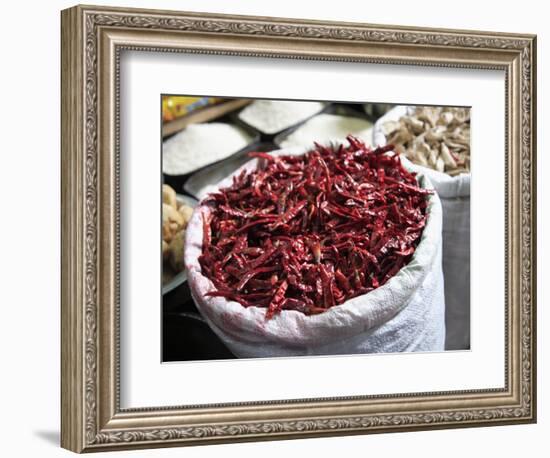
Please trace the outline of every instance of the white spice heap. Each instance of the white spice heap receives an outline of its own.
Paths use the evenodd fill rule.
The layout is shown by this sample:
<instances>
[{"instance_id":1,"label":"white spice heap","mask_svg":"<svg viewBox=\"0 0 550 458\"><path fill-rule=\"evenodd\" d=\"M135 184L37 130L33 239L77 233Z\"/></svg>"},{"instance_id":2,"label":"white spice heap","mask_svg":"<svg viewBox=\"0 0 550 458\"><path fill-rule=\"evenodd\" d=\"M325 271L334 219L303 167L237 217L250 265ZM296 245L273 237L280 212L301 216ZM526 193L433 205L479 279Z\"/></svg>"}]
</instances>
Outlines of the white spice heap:
<instances>
[{"instance_id":1,"label":"white spice heap","mask_svg":"<svg viewBox=\"0 0 550 458\"><path fill-rule=\"evenodd\" d=\"M240 127L223 123L206 123L204 124L192 124L163 143L163 173L170 175L182 175L230 156L251 143L252 137Z\"/></svg>"},{"instance_id":2,"label":"white spice heap","mask_svg":"<svg viewBox=\"0 0 550 458\"><path fill-rule=\"evenodd\" d=\"M281 142L280 146L284 148L294 146L310 146L315 142L325 144L333 140L344 140L350 133L364 141L368 145L372 145L372 124L368 121L360 118L328 114L321 114L311 119L301 126Z\"/></svg>"},{"instance_id":3,"label":"white spice heap","mask_svg":"<svg viewBox=\"0 0 550 458\"><path fill-rule=\"evenodd\" d=\"M266 134L273 134L285 129L306 119L321 111L324 107L324 103L318 102L288 101L262 100L256 100L241 111L239 118L243 121Z\"/></svg>"}]
</instances>

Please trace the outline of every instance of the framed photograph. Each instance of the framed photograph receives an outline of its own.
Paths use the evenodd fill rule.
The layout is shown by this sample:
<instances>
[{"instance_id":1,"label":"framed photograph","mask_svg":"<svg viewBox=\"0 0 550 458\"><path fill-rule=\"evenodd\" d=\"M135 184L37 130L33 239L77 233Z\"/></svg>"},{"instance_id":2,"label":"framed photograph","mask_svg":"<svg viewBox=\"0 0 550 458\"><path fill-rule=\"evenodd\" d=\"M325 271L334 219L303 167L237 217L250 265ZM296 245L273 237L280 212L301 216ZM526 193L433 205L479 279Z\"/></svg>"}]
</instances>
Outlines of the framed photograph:
<instances>
[{"instance_id":1,"label":"framed photograph","mask_svg":"<svg viewBox=\"0 0 550 458\"><path fill-rule=\"evenodd\" d=\"M536 37L532 35L85 6L62 10L62 447L81 452L536 422Z\"/></svg>"}]
</instances>

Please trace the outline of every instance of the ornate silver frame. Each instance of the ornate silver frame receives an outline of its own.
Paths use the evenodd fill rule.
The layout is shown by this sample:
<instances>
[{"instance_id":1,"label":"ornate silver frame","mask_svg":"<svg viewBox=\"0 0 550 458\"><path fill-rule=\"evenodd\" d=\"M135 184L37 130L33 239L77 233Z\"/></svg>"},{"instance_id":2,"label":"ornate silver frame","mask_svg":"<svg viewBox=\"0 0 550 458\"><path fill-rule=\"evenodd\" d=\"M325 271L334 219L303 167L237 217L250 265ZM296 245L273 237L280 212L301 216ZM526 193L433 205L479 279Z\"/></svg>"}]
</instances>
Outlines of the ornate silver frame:
<instances>
[{"instance_id":1,"label":"ornate silver frame","mask_svg":"<svg viewBox=\"0 0 550 458\"><path fill-rule=\"evenodd\" d=\"M534 422L536 417L536 232L536 105L536 36L527 35L358 24L146 10L78 6L62 11L62 434L62 446L75 452L306 437ZM127 49L158 52L177 52L338 61L403 64L504 70L506 74L506 293L506 340L505 389L406 394L234 404L121 410L119 403L118 344L118 74L120 51Z\"/></svg>"}]
</instances>

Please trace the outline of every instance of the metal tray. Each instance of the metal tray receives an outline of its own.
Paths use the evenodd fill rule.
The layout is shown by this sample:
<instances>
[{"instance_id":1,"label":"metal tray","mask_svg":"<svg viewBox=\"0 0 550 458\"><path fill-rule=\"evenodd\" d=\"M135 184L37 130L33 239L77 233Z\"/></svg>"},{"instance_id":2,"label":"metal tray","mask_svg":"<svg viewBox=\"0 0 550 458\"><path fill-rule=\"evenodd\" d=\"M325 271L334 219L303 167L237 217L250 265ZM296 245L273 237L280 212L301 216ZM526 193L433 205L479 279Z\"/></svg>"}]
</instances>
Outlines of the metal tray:
<instances>
[{"instance_id":1,"label":"metal tray","mask_svg":"<svg viewBox=\"0 0 550 458\"><path fill-rule=\"evenodd\" d=\"M250 129L254 130L259 133L261 137L261 141L266 142L273 142L274 138L278 135L290 129L297 127L318 114L323 113L331 106L331 102L320 102L324 104L324 106L321 110L305 118L298 122L284 128L276 132L272 133L266 133L255 127L249 124L245 121L240 118L240 114L246 107L243 108L236 112L232 113L231 117L237 120L241 125L246 126Z\"/></svg>"},{"instance_id":2,"label":"metal tray","mask_svg":"<svg viewBox=\"0 0 550 458\"><path fill-rule=\"evenodd\" d=\"M183 191L185 183L189 177L200 170L226 160L232 157L240 155L245 151L250 151L251 146L260 142L260 134L255 130L246 125L230 115L226 115L212 121L213 122L219 122L236 125L245 130L251 137L250 143L241 149L218 161L182 175L170 175L163 172L163 179L165 183L171 186L179 193Z\"/></svg>"}]
</instances>

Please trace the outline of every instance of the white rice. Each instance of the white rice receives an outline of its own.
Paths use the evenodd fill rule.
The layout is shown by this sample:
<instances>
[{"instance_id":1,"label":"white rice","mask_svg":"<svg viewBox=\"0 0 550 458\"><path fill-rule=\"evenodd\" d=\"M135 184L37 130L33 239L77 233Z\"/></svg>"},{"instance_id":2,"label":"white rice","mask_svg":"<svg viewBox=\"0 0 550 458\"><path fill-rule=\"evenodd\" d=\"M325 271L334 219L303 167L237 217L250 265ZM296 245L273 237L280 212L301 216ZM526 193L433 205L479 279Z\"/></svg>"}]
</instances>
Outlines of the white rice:
<instances>
[{"instance_id":1,"label":"white rice","mask_svg":"<svg viewBox=\"0 0 550 458\"><path fill-rule=\"evenodd\" d=\"M251 143L252 137L240 127L223 123L206 123L204 124L192 124L163 143L162 154L162 166L163 172L169 175L183 175L210 164L228 157L240 150Z\"/></svg>"},{"instance_id":2,"label":"white rice","mask_svg":"<svg viewBox=\"0 0 550 458\"><path fill-rule=\"evenodd\" d=\"M260 131L266 134L273 134L285 129L306 119L321 111L325 107L322 102L287 101L265 100L256 100L242 110L239 115L240 119Z\"/></svg>"},{"instance_id":3,"label":"white rice","mask_svg":"<svg viewBox=\"0 0 550 458\"><path fill-rule=\"evenodd\" d=\"M372 145L372 123L364 119L353 117L328 114L320 114L306 122L282 141L279 146L285 148L295 146L310 146L315 142L325 144L331 141L338 140L343 141L347 135L351 134L361 139L368 145Z\"/></svg>"}]
</instances>

